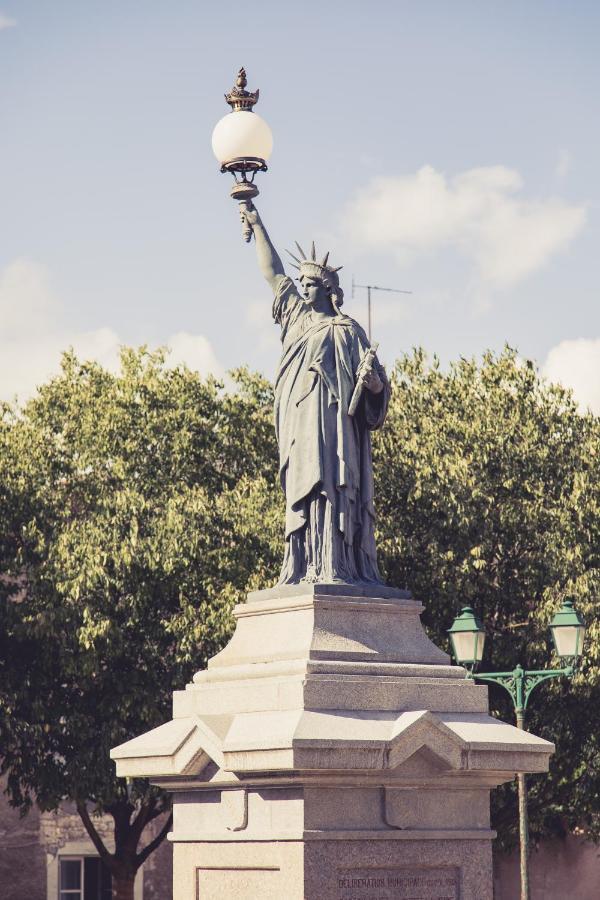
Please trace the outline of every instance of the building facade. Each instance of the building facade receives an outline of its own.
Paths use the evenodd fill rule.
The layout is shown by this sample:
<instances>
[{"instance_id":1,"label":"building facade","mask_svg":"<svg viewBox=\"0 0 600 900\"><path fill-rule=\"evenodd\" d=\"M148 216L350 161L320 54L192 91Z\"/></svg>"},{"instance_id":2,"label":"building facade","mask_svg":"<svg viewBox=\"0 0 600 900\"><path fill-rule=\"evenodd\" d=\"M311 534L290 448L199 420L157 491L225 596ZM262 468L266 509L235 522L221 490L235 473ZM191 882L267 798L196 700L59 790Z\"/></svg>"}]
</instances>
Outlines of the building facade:
<instances>
[{"instance_id":1,"label":"building facade","mask_svg":"<svg viewBox=\"0 0 600 900\"><path fill-rule=\"evenodd\" d=\"M35 806L25 817L10 806L5 794L0 792L0 900L111 900L110 874L102 864L73 804L64 804L57 813L41 813ZM170 900L172 893L172 847L166 839L138 872L135 885L135 900ZM96 825L107 845L111 849L112 820L108 817ZM145 830L144 841L150 840L163 824L160 818Z\"/></svg>"}]
</instances>

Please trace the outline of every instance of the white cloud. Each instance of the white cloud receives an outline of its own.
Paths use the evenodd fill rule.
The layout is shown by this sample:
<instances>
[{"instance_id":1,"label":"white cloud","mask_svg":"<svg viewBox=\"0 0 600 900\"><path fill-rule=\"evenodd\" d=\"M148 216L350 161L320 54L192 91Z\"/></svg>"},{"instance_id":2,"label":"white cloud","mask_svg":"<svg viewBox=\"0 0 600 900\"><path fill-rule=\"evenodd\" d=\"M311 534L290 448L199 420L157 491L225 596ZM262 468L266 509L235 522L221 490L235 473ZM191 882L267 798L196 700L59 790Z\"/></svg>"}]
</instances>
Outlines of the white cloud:
<instances>
[{"instance_id":1,"label":"white cloud","mask_svg":"<svg viewBox=\"0 0 600 900\"><path fill-rule=\"evenodd\" d=\"M11 399L17 394L22 400L34 393L36 387L58 372L62 352L71 347L79 358L96 360L111 371L117 371L119 367L119 353L122 340L114 330L105 326L89 331L77 331L68 325L63 307L52 288L49 272L45 267L31 260L21 258L13 261L0 272L0 399ZM171 351L170 363L176 365L183 362L204 374L208 373L221 374L222 370L207 339L203 336L181 332L169 338L166 342Z\"/></svg>"},{"instance_id":2,"label":"white cloud","mask_svg":"<svg viewBox=\"0 0 600 900\"><path fill-rule=\"evenodd\" d=\"M471 262L473 278L484 291L510 287L547 263L554 254L568 246L584 225L587 215L582 205L569 205L558 198L528 199L519 196L524 182L517 171L499 165L472 169L450 178L430 166L424 166L413 175L378 177L356 192L343 214L343 227L347 237L357 244L392 252L403 265L420 256L432 255L445 248L453 248Z\"/></svg>"},{"instance_id":3,"label":"white cloud","mask_svg":"<svg viewBox=\"0 0 600 900\"><path fill-rule=\"evenodd\" d=\"M549 380L561 383L564 387L572 388L575 398L583 410L587 408L600 415L600 339L581 339L565 340L551 349L542 368L542 372Z\"/></svg>"},{"instance_id":4,"label":"white cloud","mask_svg":"<svg viewBox=\"0 0 600 900\"><path fill-rule=\"evenodd\" d=\"M223 374L222 368L217 359L210 343L206 337L185 332L179 332L168 338L167 345L170 351L169 362L173 365L186 364L189 368L197 370L203 375L212 374L217 376Z\"/></svg>"},{"instance_id":5,"label":"white cloud","mask_svg":"<svg viewBox=\"0 0 600 900\"><path fill-rule=\"evenodd\" d=\"M0 13L0 30L10 28L16 26L16 20L9 17L2 13Z\"/></svg>"}]
</instances>

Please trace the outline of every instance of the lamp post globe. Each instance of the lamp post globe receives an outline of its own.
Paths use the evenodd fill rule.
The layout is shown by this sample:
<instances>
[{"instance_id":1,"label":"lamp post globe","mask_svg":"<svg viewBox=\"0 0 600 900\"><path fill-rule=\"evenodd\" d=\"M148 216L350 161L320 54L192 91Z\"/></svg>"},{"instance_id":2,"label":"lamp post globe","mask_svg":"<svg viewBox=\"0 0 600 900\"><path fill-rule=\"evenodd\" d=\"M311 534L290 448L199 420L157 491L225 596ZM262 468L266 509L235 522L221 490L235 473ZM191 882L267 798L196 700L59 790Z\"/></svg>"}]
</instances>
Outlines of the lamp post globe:
<instances>
[{"instance_id":1,"label":"lamp post globe","mask_svg":"<svg viewBox=\"0 0 600 900\"><path fill-rule=\"evenodd\" d=\"M570 660L574 662L581 655L585 633L585 622L570 600L565 600L561 608L555 615L550 624L550 628L557 655L563 660Z\"/></svg>"},{"instance_id":2,"label":"lamp post globe","mask_svg":"<svg viewBox=\"0 0 600 900\"><path fill-rule=\"evenodd\" d=\"M448 631L452 646L453 654L458 664L467 666L472 671L482 661L485 641L485 630L482 623L471 606L464 606Z\"/></svg>"},{"instance_id":3,"label":"lamp post globe","mask_svg":"<svg viewBox=\"0 0 600 900\"><path fill-rule=\"evenodd\" d=\"M248 165L255 162L261 169L269 158L272 152L273 142L271 130L265 120L257 114L252 112L230 112L217 123L212 133L212 146L214 154L221 166L230 167L235 163Z\"/></svg>"},{"instance_id":4,"label":"lamp post globe","mask_svg":"<svg viewBox=\"0 0 600 900\"><path fill-rule=\"evenodd\" d=\"M225 93L225 99L232 110L216 124L212 136L212 145L213 151L221 167L221 172L230 172L234 177L234 184L231 190L231 197L239 202L241 211L250 209L252 200L259 192L254 180L257 171L267 171L267 162L272 152L273 140L270 128L263 118L253 111L254 105L258 102L259 90L253 92L246 90L247 81L245 69L241 67L231 92ZM243 235L246 242L250 241L251 229L244 224Z\"/></svg>"}]
</instances>

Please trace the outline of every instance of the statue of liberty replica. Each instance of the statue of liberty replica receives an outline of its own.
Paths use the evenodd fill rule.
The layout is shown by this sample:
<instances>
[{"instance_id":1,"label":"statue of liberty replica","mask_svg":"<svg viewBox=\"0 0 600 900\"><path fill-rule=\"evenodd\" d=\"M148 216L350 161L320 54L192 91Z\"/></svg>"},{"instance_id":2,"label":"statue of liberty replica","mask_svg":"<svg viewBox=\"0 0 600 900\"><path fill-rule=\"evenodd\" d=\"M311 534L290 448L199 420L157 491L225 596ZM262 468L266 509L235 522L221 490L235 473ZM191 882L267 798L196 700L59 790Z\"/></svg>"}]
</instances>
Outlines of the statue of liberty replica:
<instances>
[{"instance_id":1,"label":"statue of liberty replica","mask_svg":"<svg viewBox=\"0 0 600 900\"><path fill-rule=\"evenodd\" d=\"M290 254L299 273L297 284L285 273L284 266L255 207L249 202L240 206L242 220L255 236L259 267L274 293L273 318L281 329L282 354L275 380L275 421L280 460L280 476L286 503L286 548L279 584L291 584L300 582L360 584L381 583L377 566L374 530L373 480L370 432L384 423L390 392L389 382L362 327L355 320L341 312L343 297L337 269L328 264L328 252L318 262L314 244L308 257L297 243L299 256Z\"/></svg>"},{"instance_id":2,"label":"statue of liberty replica","mask_svg":"<svg viewBox=\"0 0 600 900\"><path fill-rule=\"evenodd\" d=\"M183 690L174 691L173 719L111 750L120 777L147 778L173 795L173 896L179 900L364 900L375 896L392 900L493 900L493 878L489 800L491 787L513 779L515 772L545 772L554 745L488 715L487 690L430 641L419 620L423 606L406 591L382 584L376 563L370 431L383 425L390 396L389 382L361 325L342 312L343 297L336 268L312 249L293 257L299 280L289 278L254 205L254 172L266 169L271 131L252 110L259 93L247 91L243 69L226 99L233 109L215 128L212 144L222 169L238 175L231 195L240 203L244 237L255 239L259 265L273 292L273 318L281 329L282 351L275 382L275 420L286 509L286 547L279 586L250 592L233 610L237 624L231 638Z\"/></svg>"}]
</instances>

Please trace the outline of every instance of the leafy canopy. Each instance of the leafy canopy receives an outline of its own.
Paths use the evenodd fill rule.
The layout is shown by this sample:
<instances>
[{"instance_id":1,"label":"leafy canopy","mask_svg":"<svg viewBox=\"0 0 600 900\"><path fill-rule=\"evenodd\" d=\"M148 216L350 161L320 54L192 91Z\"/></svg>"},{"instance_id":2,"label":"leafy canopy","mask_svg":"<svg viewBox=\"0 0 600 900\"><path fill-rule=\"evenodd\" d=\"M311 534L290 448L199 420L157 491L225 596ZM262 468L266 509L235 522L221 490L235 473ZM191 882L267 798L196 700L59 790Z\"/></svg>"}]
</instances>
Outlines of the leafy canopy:
<instances>
[{"instance_id":1,"label":"leafy canopy","mask_svg":"<svg viewBox=\"0 0 600 900\"><path fill-rule=\"evenodd\" d=\"M473 605L485 623L488 635L482 672L508 670L520 662L526 668L545 668L559 663L552 655L548 623L564 598L572 598L588 623L585 658L574 681L553 681L536 688L528 708L530 729L557 744L550 775L530 778L530 813L533 838L583 827L593 837L600 838L600 727L600 630L597 615L600 586L600 419L590 414L581 414L569 393L542 380L531 362L523 362L508 347L499 357L487 353L481 362L462 359L444 372L435 358L430 364L420 350L399 360L394 370L392 403L384 429L376 435L374 446L379 553L390 584L406 584L425 605L424 620L434 641L449 650L446 631L462 604ZM495 823L505 844L514 840L517 814L512 784L494 793ZM510 698L502 688L490 686L491 708L505 720L515 722Z\"/></svg>"},{"instance_id":2,"label":"leafy canopy","mask_svg":"<svg viewBox=\"0 0 600 900\"><path fill-rule=\"evenodd\" d=\"M281 558L283 525L272 420L272 391L266 381L240 370L231 391L184 368L168 369L162 354L125 350L119 376L65 355L62 375L43 387L19 415L7 408L0 422L0 539L2 619L0 638L19 653L2 657L3 744L13 797L20 803L33 788L43 806L52 807L63 797L84 798L104 810L125 792L108 758L109 748L168 719L172 689L181 687L230 636L232 605L250 588L267 586L276 577ZM374 438L379 557L389 584L408 585L427 608L423 618L434 641L448 649L446 631L460 606L473 603L488 629L485 669L540 668L552 663L547 623L566 595L574 599L589 624L585 659L575 680L546 683L531 697L529 727L558 745L549 776L530 778L531 829L534 837L578 827L599 838L600 633L594 618L600 585L600 425L597 417L579 412L568 392L541 380L534 366L509 349L480 361L461 360L445 371L419 351L400 359L392 373L393 395L386 425ZM514 838L517 816L512 785L495 792L495 822L506 845ZM490 687L492 709L512 722L512 705L500 688ZM145 781L129 787L128 800L150 796Z\"/></svg>"},{"instance_id":3,"label":"leafy canopy","mask_svg":"<svg viewBox=\"0 0 600 900\"><path fill-rule=\"evenodd\" d=\"M0 421L0 710L0 756L14 803L27 806L34 794L42 808L53 809L65 798L113 814L125 844L135 809L141 826L166 808L165 797L142 780L128 784L116 778L110 748L169 719L172 689L181 687L226 642L231 630L231 611L250 583L262 583L276 563L256 524L275 510L276 452L270 412L271 386L243 371L233 374L234 388L226 392L215 380L204 380L187 368L167 368L163 352L123 351L121 372L115 376L95 364L81 364L71 353L64 356L61 375L44 385L20 413L5 406Z\"/></svg>"}]
</instances>

